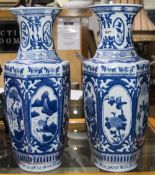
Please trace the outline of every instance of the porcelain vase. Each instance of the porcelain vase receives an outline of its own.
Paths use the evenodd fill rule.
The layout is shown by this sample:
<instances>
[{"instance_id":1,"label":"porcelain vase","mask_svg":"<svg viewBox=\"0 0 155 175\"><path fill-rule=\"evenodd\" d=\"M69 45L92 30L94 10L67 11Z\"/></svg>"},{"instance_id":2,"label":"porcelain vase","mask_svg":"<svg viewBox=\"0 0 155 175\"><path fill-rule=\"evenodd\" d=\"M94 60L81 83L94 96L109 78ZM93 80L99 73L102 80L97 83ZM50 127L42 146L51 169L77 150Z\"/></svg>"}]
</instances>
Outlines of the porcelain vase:
<instances>
[{"instance_id":1,"label":"porcelain vase","mask_svg":"<svg viewBox=\"0 0 155 175\"><path fill-rule=\"evenodd\" d=\"M8 123L13 151L19 167L27 171L36 172L41 172L55 169L61 165L61 158L66 134L68 119L68 107L70 83L69 78L70 70L68 61L62 61L56 53L53 42L52 29L53 23L56 17L61 10L60 8L42 7L20 7L11 9L12 12L16 15L20 30L20 46L15 60L6 63L4 69L5 89L6 116Z\"/></svg>"},{"instance_id":2,"label":"porcelain vase","mask_svg":"<svg viewBox=\"0 0 155 175\"><path fill-rule=\"evenodd\" d=\"M94 158L94 162L97 167L103 170L117 172L129 171L137 167L137 162L144 138L147 121L149 105L149 62L136 54L132 40L132 24L135 16L141 8L141 5L123 4L112 4L110 5L99 5L91 6L91 8L98 18L100 31L99 37L99 42L95 56L91 59L84 62L83 65L83 77L84 99L85 116L87 125L89 141L92 154Z\"/></svg>"}]
</instances>

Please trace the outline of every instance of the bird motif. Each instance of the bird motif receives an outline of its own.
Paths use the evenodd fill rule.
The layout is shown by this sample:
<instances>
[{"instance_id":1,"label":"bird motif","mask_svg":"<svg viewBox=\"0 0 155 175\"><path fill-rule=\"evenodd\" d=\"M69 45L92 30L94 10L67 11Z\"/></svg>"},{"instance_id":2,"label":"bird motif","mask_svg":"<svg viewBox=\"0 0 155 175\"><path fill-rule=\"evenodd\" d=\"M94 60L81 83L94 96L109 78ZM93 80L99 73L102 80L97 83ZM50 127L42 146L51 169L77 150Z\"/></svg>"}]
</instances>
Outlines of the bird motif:
<instances>
[{"instance_id":1,"label":"bird motif","mask_svg":"<svg viewBox=\"0 0 155 175\"><path fill-rule=\"evenodd\" d=\"M124 32L120 29L122 29L122 23L118 21L118 22L116 26L116 30L119 32L117 33L121 33Z\"/></svg>"},{"instance_id":2,"label":"bird motif","mask_svg":"<svg viewBox=\"0 0 155 175\"><path fill-rule=\"evenodd\" d=\"M115 102L115 97L113 96L109 97L108 98L108 103L112 106Z\"/></svg>"},{"instance_id":3,"label":"bird motif","mask_svg":"<svg viewBox=\"0 0 155 175\"><path fill-rule=\"evenodd\" d=\"M126 102L122 102L122 98L121 100L122 97L118 97L117 99L116 97L116 108L118 109L122 109L122 106L128 103Z\"/></svg>"}]
</instances>

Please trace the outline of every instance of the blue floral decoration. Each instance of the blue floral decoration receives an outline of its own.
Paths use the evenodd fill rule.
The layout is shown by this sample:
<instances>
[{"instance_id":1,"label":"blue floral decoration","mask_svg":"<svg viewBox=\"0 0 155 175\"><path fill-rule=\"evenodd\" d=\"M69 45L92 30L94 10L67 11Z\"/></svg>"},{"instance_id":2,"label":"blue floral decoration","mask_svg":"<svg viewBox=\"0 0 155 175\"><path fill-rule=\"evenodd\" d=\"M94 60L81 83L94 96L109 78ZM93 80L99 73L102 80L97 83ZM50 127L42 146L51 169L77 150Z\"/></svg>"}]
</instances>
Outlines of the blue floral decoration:
<instances>
[{"instance_id":1,"label":"blue floral decoration","mask_svg":"<svg viewBox=\"0 0 155 175\"><path fill-rule=\"evenodd\" d=\"M87 98L85 103L86 105L85 109L87 114L88 120L87 118L89 126L91 135L93 136L91 137L94 137L96 133L97 126L96 125L95 110L95 103L93 95L91 96L93 97L89 97Z\"/></svg>"},{"instance_id":2,"label":"blue floral decoration","mask_svg":"<svg viewBox=\"0 0 155 175\"><path fill-rule=\"evenodd\" d=\"M110 132L113 137L112 139L114 144L118 144L121 143L124 137L124 134L121 134L121 130L124 130L125 131L127 123L126 124L127 120L125 117L123 110L123 105L127 104L127 102L123 101L122 102L122 97L118 97L116 98L113 96L111 96L106 99L111 106L115 105L117 110L120 110L121 112L121 114L117 116L116 117L116 112L111 112L111 116L106 117L105 120L106 120L105 125L110 131Z\"/></svg>"},{"instance_id":3,"label":"blue floral decoration","mask_svg":"<svg viewBox=\"0 0 155 175\"><path fill-rule=\"evenodd\" d=\"M88 97L86 101L86 107L87 115L92 117L93 115L94 117L95 111L95 102L93 98L94 97Z\"/></svg>"},{"instance_id":4,"label":"blue floral decoration","mask_svg":"<svg viewBox=\"0 0 155 175\"><path fill-rule=\"evenodd\" d=\"M109 117L111 118L107 117L104 119L107 121L106 124L105 124L108 129L115 128L118 130L125 130L126 128L126 124L127 126L126 121L127 121L124 115L118 115L118 117L113 116L115 117Z\"/></svg>"}]
</instances>

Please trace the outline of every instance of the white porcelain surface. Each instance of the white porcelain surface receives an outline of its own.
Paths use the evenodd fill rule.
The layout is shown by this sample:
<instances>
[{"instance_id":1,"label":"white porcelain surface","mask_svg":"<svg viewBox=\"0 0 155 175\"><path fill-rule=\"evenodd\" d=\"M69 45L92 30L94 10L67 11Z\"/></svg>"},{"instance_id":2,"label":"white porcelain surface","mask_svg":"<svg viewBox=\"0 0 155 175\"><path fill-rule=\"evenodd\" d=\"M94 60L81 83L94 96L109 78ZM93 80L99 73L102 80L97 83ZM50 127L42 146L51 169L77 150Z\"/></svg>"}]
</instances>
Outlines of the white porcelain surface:
<instances>
[{"instance_id":1,"label":"white porcelain surface","mask_svg":"<svg viewBox=\"0 0 155 175\"><path fill-rule=\"evenodd\" d=\"M92 1L69 1L65 3L64 2L63 8L85 8L89 7L92 3Z\"/></svg>"}]
</instances>

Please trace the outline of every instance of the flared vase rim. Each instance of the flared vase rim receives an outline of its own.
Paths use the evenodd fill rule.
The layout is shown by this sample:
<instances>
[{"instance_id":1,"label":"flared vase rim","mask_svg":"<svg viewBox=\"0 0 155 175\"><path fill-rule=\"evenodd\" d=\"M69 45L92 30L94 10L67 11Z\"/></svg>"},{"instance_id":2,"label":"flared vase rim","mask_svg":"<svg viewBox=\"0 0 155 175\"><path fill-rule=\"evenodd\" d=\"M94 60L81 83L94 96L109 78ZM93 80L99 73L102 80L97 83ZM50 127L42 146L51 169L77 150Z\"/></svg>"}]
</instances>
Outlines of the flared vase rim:
<instances>
[{"instance_id":1,"label":"flared vase rim","mask_svg":"<svg viewBox=\"0 0 155 175\"><path fill-rule=\"evenodd\" d=\"M100 7L143 7L143 5L141 4L97 4L89 6L89 8Z\"/></svg>"},{"instance_id":2,"label":"flared vase rim","mask_svg":"<svg viewBox=\"0 0 155 175\"><path fill-rule=\"evenodd\" d=\"M33 7L25 6L22 6L18 7L13 7L9 8L10 11L19 10L44 10L42 9L49 10L62 10L62 8L58 7L43 7L45 6L39 7Z\"/></svg>"}]
</instances>

